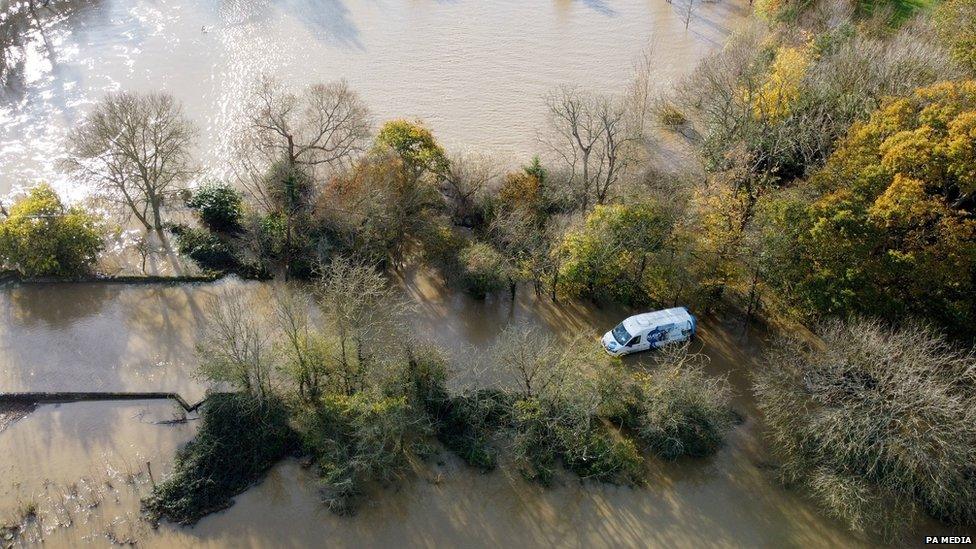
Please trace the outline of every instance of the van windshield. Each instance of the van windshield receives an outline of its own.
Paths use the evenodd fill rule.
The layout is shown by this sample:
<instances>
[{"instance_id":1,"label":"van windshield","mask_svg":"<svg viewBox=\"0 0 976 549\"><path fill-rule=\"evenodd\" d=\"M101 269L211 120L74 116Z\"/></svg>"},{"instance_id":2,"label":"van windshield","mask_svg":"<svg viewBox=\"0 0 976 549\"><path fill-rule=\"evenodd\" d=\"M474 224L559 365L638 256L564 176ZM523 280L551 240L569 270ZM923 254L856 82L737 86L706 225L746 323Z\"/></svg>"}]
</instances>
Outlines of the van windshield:
<instances>
[{"instance_id":1,"label":"van windshield","mask_svg":"<svg viewBox=\"0 0 976 549\"><path fill-rule=\"evenodd\" d=\"M614 338L620 345L624 345L629 342L632 336L626 329L622 323L616 327L612 330L612 334Z\"/></svg>"}]
</instances>

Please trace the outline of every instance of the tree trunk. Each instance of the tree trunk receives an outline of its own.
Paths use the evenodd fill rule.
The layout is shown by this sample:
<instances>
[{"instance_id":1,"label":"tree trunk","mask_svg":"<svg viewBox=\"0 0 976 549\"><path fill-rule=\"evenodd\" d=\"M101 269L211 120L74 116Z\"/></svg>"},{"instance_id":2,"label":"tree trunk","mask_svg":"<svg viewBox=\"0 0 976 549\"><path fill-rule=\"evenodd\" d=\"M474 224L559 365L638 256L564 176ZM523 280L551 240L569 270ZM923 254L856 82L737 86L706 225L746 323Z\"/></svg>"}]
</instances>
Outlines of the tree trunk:
<instances>
[{"instance_id":1,"label":"tree trunk","mask_svg":"<svg viewBox=\"0 0 976 549\"><path fill-rule=\"evenodd\" d=\"M753 275L748 299L746 316L745 317L744 329L746 328L751 320L754 313L758 308L757 295L758 297L758 290L759 269L758 267L753 271Z\"/></svg>"}]
</instances>

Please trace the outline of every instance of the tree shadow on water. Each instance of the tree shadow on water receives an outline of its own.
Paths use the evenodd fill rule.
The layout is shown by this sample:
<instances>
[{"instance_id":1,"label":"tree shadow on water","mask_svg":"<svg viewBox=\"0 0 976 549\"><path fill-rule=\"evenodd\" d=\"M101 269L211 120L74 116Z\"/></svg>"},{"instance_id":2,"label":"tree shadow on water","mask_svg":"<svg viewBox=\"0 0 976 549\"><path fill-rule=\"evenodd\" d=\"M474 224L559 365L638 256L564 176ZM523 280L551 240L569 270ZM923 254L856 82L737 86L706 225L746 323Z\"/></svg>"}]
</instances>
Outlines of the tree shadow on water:
<instances>
[{"instance_id":1,"label":"tree shadow on water","mask_svg":"<svg viewBox=\"0 0 976 549\"><path fill-rule=\"evenodd\" d=\"M250 25L268 21L277 9L280 14L293 18L308 29L317 40L343 48L364 51L365 47L360 39L359 29L353 21L348 8L343 0L244 0L229 3L225 0L214 4L214 8L219 11L229 26Z\"/></svg>"},{"instance_id":2,"label":"tree shadow on water","mask_svg":"<svg viewBox=\"0 0 976 549\"><path fill-rule=\"evenodd\" d=\"M16 286L0 291L0 317L5 317L7 323L24 325L30 327L41 325L54 329L66 329L79 320L99 314L105 303L112 297L113 291L109 286L101 284L38 284L30 285Z\"/></svg>"}]
</instances>

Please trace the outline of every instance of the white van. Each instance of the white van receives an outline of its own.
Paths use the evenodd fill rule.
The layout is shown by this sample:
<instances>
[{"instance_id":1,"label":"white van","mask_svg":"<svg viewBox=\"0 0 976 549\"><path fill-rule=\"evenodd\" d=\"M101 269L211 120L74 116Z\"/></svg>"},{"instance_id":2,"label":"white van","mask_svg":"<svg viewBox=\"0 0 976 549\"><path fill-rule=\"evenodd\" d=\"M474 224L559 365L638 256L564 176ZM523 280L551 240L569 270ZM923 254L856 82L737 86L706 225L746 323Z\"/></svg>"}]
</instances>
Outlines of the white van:
<instances>
[{"instance_id":1,"label":"white van","mask_svg":"<svg viewBox=\"0 0 976 549\"><path fill-rule=\"evenodd\" d=\"M602 343L607 353L613 356L618 356L651 349L655 349L668 344L687 341L695 334L698 320L684 307L674 308L631 316L603 336Z\"/></svg>"}]
</instances>

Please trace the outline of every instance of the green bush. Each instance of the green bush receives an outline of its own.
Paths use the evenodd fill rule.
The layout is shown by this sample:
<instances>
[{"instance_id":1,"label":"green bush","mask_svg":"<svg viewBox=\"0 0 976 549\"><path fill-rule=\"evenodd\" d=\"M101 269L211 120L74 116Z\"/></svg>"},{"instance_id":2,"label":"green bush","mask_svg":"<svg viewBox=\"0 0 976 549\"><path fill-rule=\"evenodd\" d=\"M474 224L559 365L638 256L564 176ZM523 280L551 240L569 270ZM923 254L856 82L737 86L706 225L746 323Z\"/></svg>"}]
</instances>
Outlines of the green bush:
<instances>
[{"instance_id":1,"label":"green bush","mask_svg":"<svg viewBox=\"0 0 976 549\"><path fill-rule=\"evenodd\" d=\"M632 441L612 431L596 417L583 413L569 402L544 400L529 398L516 402L513 408L514 448L516 459L525 477L548 486L554 478L556 465L561 462L566 468L582 478L612 483L633 484L639 483L643 472L643 459Z\"/></svg>"},{"instance_id":2,"label":"green bush","mask_svg":"<svg viewBox=\"0 0 976 549\"><path fill-rule=\"evenodd\" d=\"M215 234L203 229L194 228L183 226L178 226L172 230L177 238L177 246L180 253L196 262L201 268L220 271L236 268L240 263L230 246Z\"/></svg>"},{"instance_id":3,"label":"green bush","mask_svg":"<svg viewBox=\"0 0 976 549\"><path fill-rule=\"evenodd\" d=\"M361 494L365 484L372 481L388 482L402 476L415 443L426 434L424 423L415 413L405 397L382 396L360 391L352 396L338 395L326 395L318 403L305 407L299 414L297 419L305 451L315 459L318 472L324 483L322 494L324 502L336 513L347 514L355 510L355 497Z\"/></svg>"},{"instance_id":4,"label":"green bush","mask_svg":"<svg viewBox=\"0 0 976 549\"><path fill-rule=\"evenodd\" d=\"M98 253L103 249L102 231L97 217L77 207L67 208L49 185L43 184L31 189L26 197L11 206L7 219L0 218L0 263L16 270L26 277L74 277L89 273L97 260Z\"/></svg>"},{"instance_id":5,"label":"green bush","mask_svg":"<svg viewBox=\"0 0 976 549\"><path fill-rule=\"evenodd\" d=\"M669 104L665 104L659 108L658 115L660 120L663 125L670 128L674 128L682 126L688 121L686 117L676 106Z\"/></svg>"},{"instance_id":6,"label":"green bush","mask_svg":"<svg viewBox=\"0 0 976 549\"><path fill-rule=\"evenodd\" d=\"M196 437L177 453L173 473L154 488L152 493L143 501L144 509L152 520L166 519L172 522L185 525L192 524L204 516L232 505L232 498L260 479L274 464L297 449L297 437L288 424L288 412L279 400L270 400L263 403L242 394L215 394L210 396L201 411L201 425Z\"/></svg>"},{"instance_id":7,"label":"green bush","mask_svg":"<svg viewBox=\"0 0 976 549\"><path fill-rule=\"evenodd\" d=\"M216 232L233 233L240 231L243 212L243 197L241 193L228 184L219 182L210 182L196 190L187 202L187 206L197 211L202 222L211 230Z\"/></svg>"},{"instance_id":8,"label":"green bush","mask_svg":"<svg viewBox=\"0 0 976 549\"><path fill-rule=\"evenodd\" d=\"M490 445L489 439L507 420L507 411L512 402L511 396L496 390L483 390L452 397L446 389L446 369L442 359L427 353L419 358L411 358L410 374L418 400L431 418L437 439L449 449L463 459L467 464L485 471L493 470L497 464L497 452Z\"/></svg>"},{"instance_id":9,"label":"green bush","mask_svg":"<svg viewBox=\"0 0 976 549\"><path fill-rule=\"evenodd\" d=\"M571 438L563 442L564 449L563 458L568 469L584 479L591 479L603 482L614 482L626 484L639 484L643 475L643 459L633 441L618 434L601 425L584 432L584 436Z\"/></svg>"},{"instance_id":10,"label":"green bush","mask_svg":"<svg viewBox=\"0 0 976 549\"><path fill-rule=\"evenodd\" d=\"M556 439L548 423L548 415L543 403L536 399L524 399L516 402L513 408L513 425L515 434L513 448L517 463L523 475L528 479L536 481L545 486L551 485L555 474L558 451Z\"/></svg>"},{"instance_id":11,"label":"green bush","mask_svg":"<svg viewBox=\"0 0 976 549\"><path fill-rule=\"evenodd\" d=\"M504 288L509 281L509 269L504 257L490 245L482 242L476 242L467 246L460 252L461 282L466 291L478 299L483 299L488 294Z\"/></svg>"}]
</instances>

